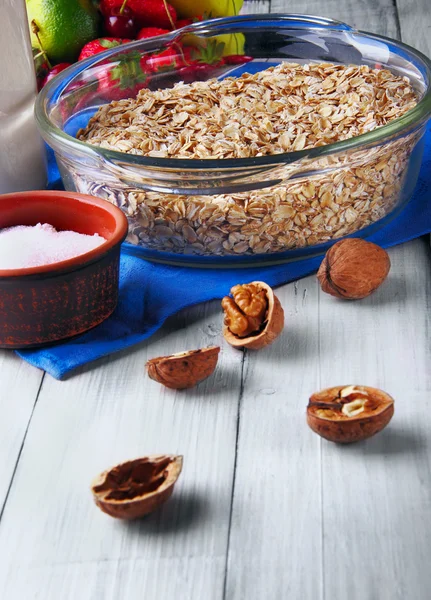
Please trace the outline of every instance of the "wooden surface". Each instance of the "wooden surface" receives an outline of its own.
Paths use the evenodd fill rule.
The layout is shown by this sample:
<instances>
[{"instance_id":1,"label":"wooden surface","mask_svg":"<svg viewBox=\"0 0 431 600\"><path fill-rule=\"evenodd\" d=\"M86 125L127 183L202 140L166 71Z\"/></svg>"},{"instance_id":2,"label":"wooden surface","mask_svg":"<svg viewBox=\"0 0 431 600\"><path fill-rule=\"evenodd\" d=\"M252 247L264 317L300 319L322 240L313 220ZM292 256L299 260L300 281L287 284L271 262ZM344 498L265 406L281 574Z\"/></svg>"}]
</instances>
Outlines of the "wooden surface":
<instances>
[{"instance_id":1,"label":"wooden surface","mask_svg":"<svg viewBox=\"0 0 431 600\"><path fill-rule=\"evenodd\" d=\"M220 303L201 305L172 318L158 334L132 351L103 360L61 383L22 362L14 354L0 351L0 507L4 507L0 524L0 599L7 600L426 600L430 598L431 498L431 347L430 342L431 254L427 240L422 239L391 250L392 269L389 279L375 295L359 303L341 302L321 293L313 275L276 291L285 309L287 325L279 341L262 352L242 354L222 343ZM160 452L184 454L184 469L171 500L158 512L138 523L121 523L107 517L94 507L89 490L91 479L107 466L131 457ZM309 394L321 387L352 382L381 387L396 397L396 415L386 431L365 443L342 448L321 440L306 427L304 414ZM333 17L360 28L402 38L431 55L431 18L428 0L298 0L280 1L247 3L247 11L298 12ZM223 345L216 374L188 393L166 390L144 376L143 367L147 358L211 344Z\"/></svg>"}]
</instances>

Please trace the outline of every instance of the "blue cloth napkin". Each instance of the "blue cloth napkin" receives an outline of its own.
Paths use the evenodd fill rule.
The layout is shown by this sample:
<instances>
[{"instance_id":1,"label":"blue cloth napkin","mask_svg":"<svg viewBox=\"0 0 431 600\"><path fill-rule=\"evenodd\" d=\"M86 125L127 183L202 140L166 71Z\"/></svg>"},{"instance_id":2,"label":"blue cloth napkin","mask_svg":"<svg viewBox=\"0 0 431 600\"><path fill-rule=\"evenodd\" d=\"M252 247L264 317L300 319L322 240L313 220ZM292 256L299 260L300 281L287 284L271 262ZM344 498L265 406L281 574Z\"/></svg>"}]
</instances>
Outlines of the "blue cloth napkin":
<instances>
[{"instance_id":1,"label":"blue cloth napkin","mask_svg":"<svg viewBox=\"0 0 431 600\"><path fill-rule=\"evenodd\" d=\"M18 351L19 356L32 365L45 370L59 380L78 367L102 357L132 346L146 339L159 329L167 318L186 307L227 295L231 287L237 283L258 280L263 280L273 286L296 280L315 271L321 262L321 257L270 267L238 269L203 269L167 266L148 262L138 257L122 252L121 259L119 304L112 316L96 328L69 341L38 350ZM368 239L384 247L390 247L431 232L431 122L427 130L424 156L418 182L412 199L399 216ZM50 160L50 187L61 188L61 183L55 161L51 155Z\"/></svg>"}]
</instances>

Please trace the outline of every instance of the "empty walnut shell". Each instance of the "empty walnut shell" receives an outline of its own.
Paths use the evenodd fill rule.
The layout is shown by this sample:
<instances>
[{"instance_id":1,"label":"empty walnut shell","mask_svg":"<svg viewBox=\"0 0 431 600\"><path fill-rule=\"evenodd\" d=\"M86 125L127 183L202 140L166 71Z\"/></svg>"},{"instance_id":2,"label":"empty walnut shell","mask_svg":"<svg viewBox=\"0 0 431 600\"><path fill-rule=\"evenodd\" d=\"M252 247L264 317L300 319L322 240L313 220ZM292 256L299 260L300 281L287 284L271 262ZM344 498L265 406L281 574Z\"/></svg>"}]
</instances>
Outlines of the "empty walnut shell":
<instances>
[{"instance_id":1,"label":"empty walnut shell","mask_svg":"<svg viewBox=\"0 0 431 600\"><path fill-rule=\"evenodd\" d=\"M350 385L328 388L311 395L307 409L307 422L311 429L322 437L330 441L341 443L347 443L359 441L370 437L381 431L390 421L394 413L394 400L386 393L376 388Z\"/></svg>"},{"instance_id":2,"label":"empty walnut shell","mask_svg":"<svg viewBox=\"0 0 431 600\"><path fill-rule=\"evenodd\" d=\"M175 484L182 470L183 457L174 455L154 455L140 458L119 464L102 473L93 481L91 488L95 502L102 511L113 517L123 519L133 519L141 517L154 511L171 496Z\"/></svg>"},{"instance_id":3,"label":"empty walnut shell","mask_svg":"<svg viewBox=\"0 0 431 600\"><path fill-rule=\"evenodd\" d=\"M231 290L232 297L225 297L222 301L222 306L225 312L223 335L227 342L234 347L251 349L255 350L260 349L272 343L279 335L284 327L284 312L279 300L269 285L261 281L255 281L248 284L234 286ZM238 326L241 321L241 327Z\"/></svg>"},{"instance_id":4,"label":"empty walnut shell","mask_svg":"<svg viewBox=\"0 0 431 600\"><path fill-rule=\"evenodd\" d=\"M206 348L183 352L167 356L150 359L146 364L147 371L150 378L158 382L171 389L184 389L193 387L213 373L217 364L220 347L214 346Z\"/></svg>"},{"instance_id":5,"label":"empty walnut shell","mask_svg":"<svg viewBox=\"0 0 431 600\"><path fill-rule=\"evenodd\" d=\"M390 260L386 251L377 245L358 238L348 238L335 243L328 251L318 271L317 275L323 291L336 297L348 299L360 299L369 295L377 289L387 277L390 269Z\"/></svg>"}]
</instances>

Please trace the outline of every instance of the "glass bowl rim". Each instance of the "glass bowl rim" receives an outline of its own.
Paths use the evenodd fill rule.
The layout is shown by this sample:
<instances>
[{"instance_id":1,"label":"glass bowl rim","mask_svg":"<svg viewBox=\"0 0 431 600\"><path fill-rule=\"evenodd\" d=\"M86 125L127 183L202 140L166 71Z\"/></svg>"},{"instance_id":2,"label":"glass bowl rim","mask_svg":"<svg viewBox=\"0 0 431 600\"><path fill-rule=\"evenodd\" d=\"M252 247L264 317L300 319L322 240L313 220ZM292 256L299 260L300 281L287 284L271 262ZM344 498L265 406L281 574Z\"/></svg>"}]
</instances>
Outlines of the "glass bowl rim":
<instances>
[{"instance_id":1,"label":"glass bowl rim","mask_svg":"<svg viewBox=\"0 0 431 600\"><path fill-rule=\"evenodd\" d=\"M256 168L289 164L305 158L311 159L376 144L412 128L418 128L431 117L431 60L418 50L398 40L364 31L354 29L340 21L309 15L275 13L266 15L244 15L215 19L196 23L154 38L133 41L107 50L87 59L77 62L60 73L41 90L36 99L35 106L35 119L42 136L49 145L52 139L62 147L82 153L100 156L110 162L120 162L124 165L170 169L204 171L211 169L234 169L252 167ZM416 106L401 116L380 127L355 137L333 143L304 150L253 157L221 159L209 158L200 159L168 158L141 156L102 148L77 139L53 124L48 115L47 108L52 101L54 95L58 96L76 76L112 56L136 48L148 51L160 51L165 44L170 43L188 33L204 33L218 35L233 33L225 27L234 26L257 21L264 23L266 27L305 30L324 32L344 32L364 38L394 45L421 62L428 79L428 87L423 97ZM316 23L313 27L299 27L292 24L294 20L303 20L305 24Z\"/></svg>"}]
</instances>

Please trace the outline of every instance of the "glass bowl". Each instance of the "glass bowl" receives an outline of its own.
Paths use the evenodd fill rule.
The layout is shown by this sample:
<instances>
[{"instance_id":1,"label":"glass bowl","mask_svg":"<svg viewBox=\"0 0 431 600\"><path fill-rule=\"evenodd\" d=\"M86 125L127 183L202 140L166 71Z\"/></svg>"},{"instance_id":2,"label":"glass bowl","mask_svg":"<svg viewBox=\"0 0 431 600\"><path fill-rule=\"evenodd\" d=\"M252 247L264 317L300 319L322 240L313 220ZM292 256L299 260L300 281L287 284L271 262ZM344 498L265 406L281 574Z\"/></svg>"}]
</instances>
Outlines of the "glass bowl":
<instances>
[{"instance_id":1,"label":"glass bowl","mask_svg":"<svg viewBox=\"0 0 431 600\"><path fill-rule=\"evenodd\" d=\"M431 110L430 61L418 51L397 41L351 29L348 25L327 19L297 15L236 16L199 23L159 37L118 46L74 65L60 74L41 91L36 102L36 120L43 138L53 148L66 189L101 197L119 206L129 219L129 233L125 245L126 250L151 260L199 266L253 266L278 263L323 253L335 240L352 235L366 237L384 225L400 211L412 196L421 163L425 126ZM258 72L282 62L306 64L327 63L386 68L396 75L408 78L419 99L415 107L385 125L352 138L312 148L249 158L172 158L136 155L97 146L76 139L76 135L102 105L112 101L136 96L141 88L158 89L170 88L176 84Z\"/></svg>"}]
</instances>

